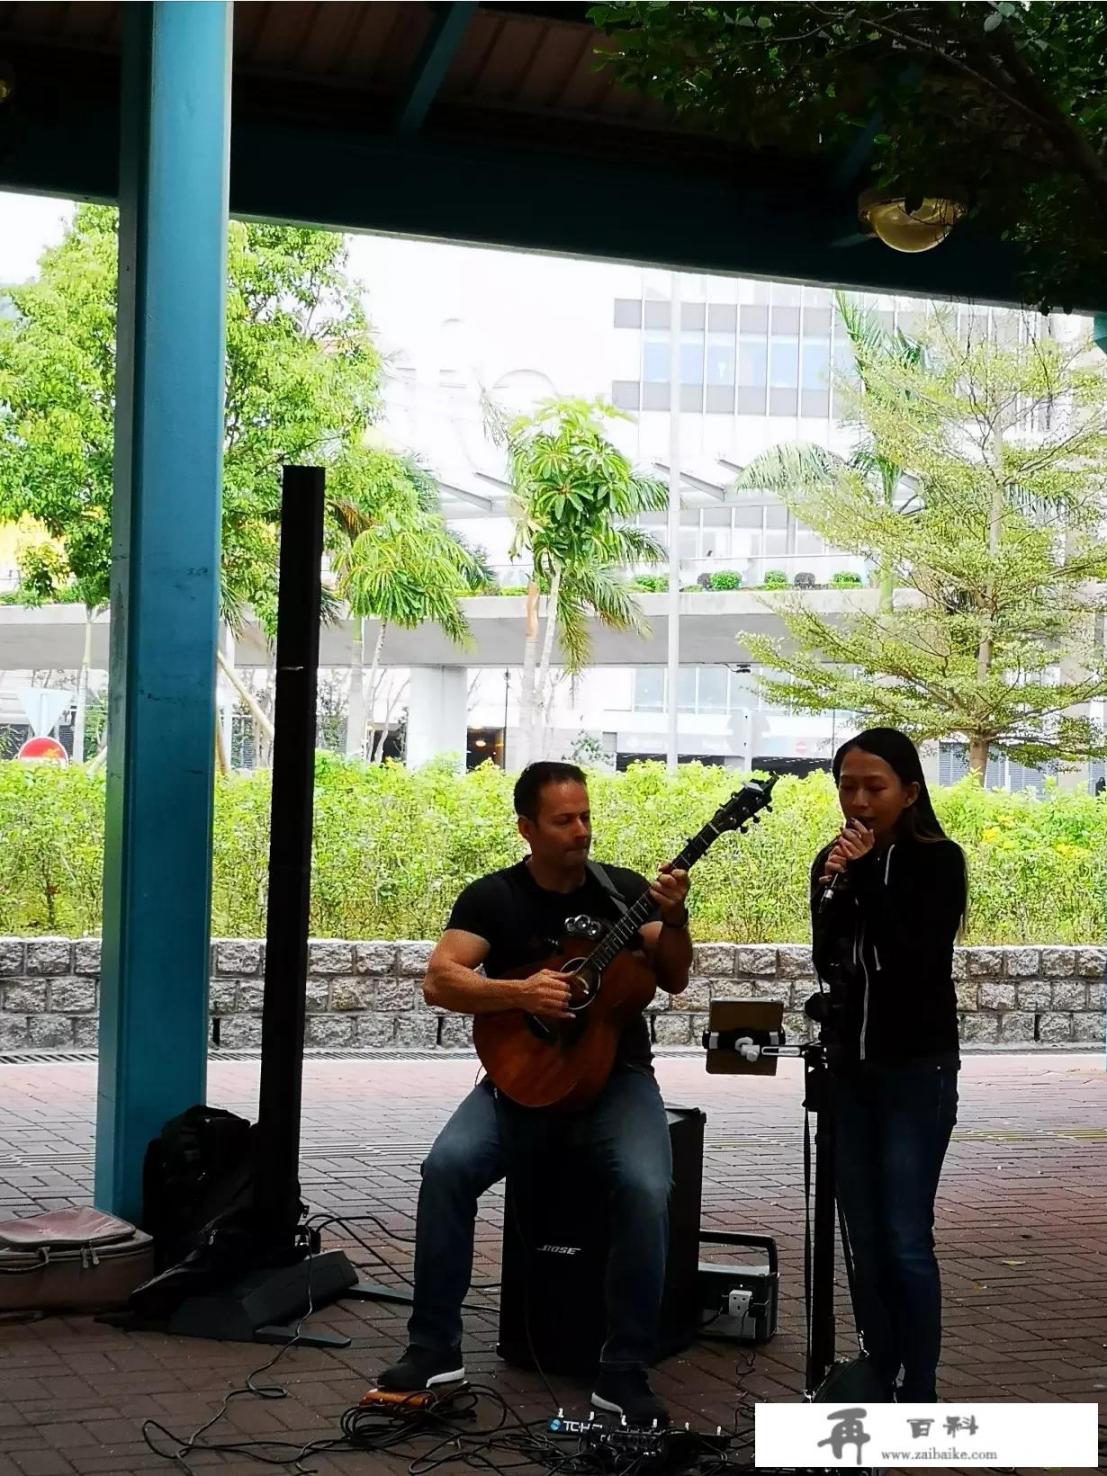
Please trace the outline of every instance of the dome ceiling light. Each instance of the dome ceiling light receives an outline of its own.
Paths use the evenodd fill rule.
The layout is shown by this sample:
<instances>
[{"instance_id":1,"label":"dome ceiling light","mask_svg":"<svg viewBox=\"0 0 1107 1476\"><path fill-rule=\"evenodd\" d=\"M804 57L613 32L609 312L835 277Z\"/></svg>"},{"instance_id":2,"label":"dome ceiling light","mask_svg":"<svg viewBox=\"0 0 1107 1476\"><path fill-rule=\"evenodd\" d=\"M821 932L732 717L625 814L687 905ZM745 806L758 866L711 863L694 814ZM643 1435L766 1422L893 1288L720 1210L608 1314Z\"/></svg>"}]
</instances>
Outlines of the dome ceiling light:
<instances>
[{"instance_id":1,"label":"dome ceiling light","mask_svg":"<svg viewBox=\"0 0 1107 1476\"><path fill-rule=\"evenodd\" d=\"M863 192L858 203L858 214L863 225L894 251L913 254L930 250L942 243L965 213L965 206L958 201L936 196L907 197L903 192L892 189L874 189Z\"/></svg>"}]
</instances>

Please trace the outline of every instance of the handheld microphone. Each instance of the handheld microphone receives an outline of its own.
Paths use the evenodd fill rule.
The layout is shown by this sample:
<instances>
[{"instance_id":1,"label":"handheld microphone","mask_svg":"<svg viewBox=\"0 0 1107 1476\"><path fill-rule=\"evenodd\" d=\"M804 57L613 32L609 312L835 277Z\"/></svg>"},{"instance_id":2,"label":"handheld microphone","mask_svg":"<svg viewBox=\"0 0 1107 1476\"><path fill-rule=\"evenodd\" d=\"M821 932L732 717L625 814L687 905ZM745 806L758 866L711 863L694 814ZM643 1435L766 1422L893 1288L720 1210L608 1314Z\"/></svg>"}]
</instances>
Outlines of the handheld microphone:
<instances>
[{"instance_id":1,"label":"handheld microphone","mask_svg":"<svg viewBox=\"0 0 1107 1476\"><path fill-rule=\"evenodd\" d=\"M844 870L834 873L824 888L819 901L819 914L823 912L833 898L838 885L844 875ZM855 825L866 831L870 828L862 821L849 821L846 826Z\"/></svg>"},{"instance_id":2,"label":"handheld microphone","mask_svg":"<svg viewBox=\"0 0 1107 1476\"><path fill-rule=\"evenodd\" d=\"M819 903L819 912L822 913L826 908L834 896L836 887L843 873L839 872L833 874L829 882L824 886Z\"/></svg>"}]
</instances>

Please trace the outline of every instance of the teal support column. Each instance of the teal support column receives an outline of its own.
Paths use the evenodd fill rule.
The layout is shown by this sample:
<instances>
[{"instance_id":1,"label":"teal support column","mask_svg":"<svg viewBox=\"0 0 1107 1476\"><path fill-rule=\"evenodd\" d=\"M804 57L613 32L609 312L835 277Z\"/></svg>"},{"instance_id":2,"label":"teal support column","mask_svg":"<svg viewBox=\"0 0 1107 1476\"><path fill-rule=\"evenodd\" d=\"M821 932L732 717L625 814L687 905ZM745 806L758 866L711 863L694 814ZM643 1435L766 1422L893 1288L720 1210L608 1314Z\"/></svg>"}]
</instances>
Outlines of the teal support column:
<instances>
[{"instance_id":1,"label":"teal support column","mask_svg":"<svg viewBox=\"0 0 1107 1476\"><path fill-rule=\"evenodd\" d=\"M205 1097L210 930L211 840L222 457L225 274L228 210L231 5L183 1L121 6L123 34L116 418L108 756L95 1195L96 1206L133 1219L140 1214L142 1155L167 1118Z\"/></svg>"}]
</instances>

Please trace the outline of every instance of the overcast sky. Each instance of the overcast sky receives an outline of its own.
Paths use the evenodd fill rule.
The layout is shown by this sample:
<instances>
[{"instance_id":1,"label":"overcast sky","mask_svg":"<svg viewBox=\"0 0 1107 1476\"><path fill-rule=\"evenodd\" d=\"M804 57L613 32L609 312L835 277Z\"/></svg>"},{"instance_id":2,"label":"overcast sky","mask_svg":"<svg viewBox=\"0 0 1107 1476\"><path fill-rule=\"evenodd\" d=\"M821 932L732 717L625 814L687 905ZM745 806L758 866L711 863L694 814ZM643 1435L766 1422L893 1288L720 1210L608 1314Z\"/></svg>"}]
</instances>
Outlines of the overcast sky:
<instances>
[{"instance_id":1,"label":"overcast sky","mask_svg":"<svg viewBox=\"0 0 1107 1476\"><path fill-rule=\"evenodd\" d=\"M72 203L55 198L12 194L0 192L0 284L20 283L33 277L40 253L47 247L60 241L74 208Z\"/></svg>"}]
</instances>

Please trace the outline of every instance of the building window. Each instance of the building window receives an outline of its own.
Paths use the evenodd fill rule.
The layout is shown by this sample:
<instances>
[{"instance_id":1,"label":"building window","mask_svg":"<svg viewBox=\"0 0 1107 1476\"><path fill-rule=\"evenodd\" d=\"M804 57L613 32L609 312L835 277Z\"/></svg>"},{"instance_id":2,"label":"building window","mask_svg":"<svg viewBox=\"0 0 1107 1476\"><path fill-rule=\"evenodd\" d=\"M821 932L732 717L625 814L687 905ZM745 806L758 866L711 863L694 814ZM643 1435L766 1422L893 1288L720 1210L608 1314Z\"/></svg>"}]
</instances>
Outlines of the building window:
<instances>
[{"instance_id":1,"label":"building window","mask_svg":"<svg viewBox=\"0 0 1107 1476\"><path fill-rule=\"evenodd\" d=\"M637 299L616 299L614 305L614 327L619 328L626 328L639 329L642 325L642 302Z\"/></svg>"},{"instance_id":2,"label":"building window","mask_svg":"<svg viewBox=\"0 0 1107 1476\"><path fill-rule=\"evenodd\" d=\"M969 771L968 748L966 744L954 741L941 741L939 747L939 784L943 786L954 784L967 775ZM984 786L988 789L1003 789L1002 759L991 754L988 761Z\"/></svg>"},{"instance_id":3,"label":"building window","mask_svg":"<svg viewBox=\"0 0 1107 1476\"><path fill-rule=\"evenodd\" d=\"M770 387L775 389L784 388L794 388L798 386L798 338L772 338L770 346Z\"/></svg>"},{"instance_id":4,"label":"building window","mask_svg":"<svg viewBox=\"0 0 1107 1476\"><path fill-rule=\"evenodd\" d=\"M708 306L707 317L707 327L709 332L726 334L733 338L737 328L737 307L733 305L721 304L714 304Z\"/></svg>"},{"instance_id":5,"label":"building window","mask_svg":"<svg viewBox=\"0 0 1107 1476\"><path fill-rule=\"evenodd\" d=\"M769 415L796 415L798 408L799 338L773 338L770 342L769 367Z\"/></svg>"},{"instance_id":6,"label":"building window","mask_svg":"<svg viewBox=\"0 0 1107 1476\"><path fill-rule=\"evenodd\" d=\"M736 349L733 335L719 332L709 332L707 336L706 351L706 381L709 386L721 387L725 386L733 388L736 381Z\"/></svg>"},{"instance_id":7,"label":"building window","mask_svg":"<svg viewBox=\"0 0 1107 1476\"><path fill-rule=\"evenodd\" d=\"M738 359L738 410L740 414L764 414L767 377L767 340L763 337L744 336L739 340Z\"/></svg>"},{"instance_id":8,"label":"building window","mask_svg":"<svg viewBox=\"0 0 1107 1476\"><path fill-rule=\"evenodd\" d=\"M665 708L665 669L660 667L645 667L635 669L633 704L635 711L660 712Z\"/></svg>"},{"instance_id":9,"label":"building window","mask_svg":"<svg viewBox=\"0 0 1107 1476\"><path fill-rule=\"evenodd\" d=\"M805 338L802 347L801 365L802 379L801 413L809 417L827 417L830 411L830 340L809 339Z\"/></svg>"},{"instance_id":10,"label":"building window","mask_svg":"<svg viewBox=\"0 0 1107 1476\"><path fill-rule=\"evenodd\" d=\"M638 381L612 381L611 397L613 405L617 408L630 411L636 411L640 409L641 395L641 387Z\"/></svg>"},{"instance_id":11,"label":"building window","mask_svg":"<svg viewBox=\"0 0 1107 1476\"><path fill-rule=\"evenodd\" d=\"M681 334L680 351L680 366L681 384L686 385L702 385L704 381L704 336L702 332L685 332Z\"/></svg>"},{"instance_id":12,"label":"building window","mask_svg":"<svg viewBox=\"0 0 1107 1476\"><path fill-rule=\"evenodd\" d=\"M653 333L646 333L643 344L643 379L648 384L668 384L670 377L670 344L668 335Z\"/></svg>"},{"instance_id":13,"label":"building window","mask_svg":"<svg viewBox=\"0 0 1107 1476\"><path fill-rule=\"evenodd\" d=\"M743 337L740 341L739 352L739 384L744 388L763 388L767 381L767 344L765 339Z\"/></svg>"},{"instance_id":14,"label":"building window","mask_svg":"<svg viewBox=\"0 0 1107 1476\"><path fill-rule=\"evenodd\" d=\"M644 305L644 325L646 329L668 330L670 325L670 303L666 301L657 301L647 300Z\"/></svg>"},{"instance_id":15,"label":"building window","mask_svg":"<svg viewBox=\"0 0 1107 1476\"><path fill-rule=\"evenodd\" d=\"M728 711L728 670L724 667L699 667L698 674L696 700L696 711L703 713L722 713Z\"/></svg>"},{"instance_id":16,"label":"building window","mask_svg":"<svg viewBox=\"0 0 1107 1476\"><path fill-rule=\"evenodd\" d=\"M731 672L726 666L681 666L678 678L678 711L684 714L715 715L739 710L756 704L750 692L750 676ZM663 667L636 668L634 683L633 710L639 712L661 712L666 710L667 672Z\"/></svg>"},{"instance_id":17,"label":"building window","mask_svg":"<svg viewBox=\"0 0 1107 1476\"><path fill-rule=\"evenodd\" d=\"M702 333L705 327L706 311L706 305L702 303L683 303L681 307L681 326L683 331L694 331Z\"/></svg>"}]
</instances>

